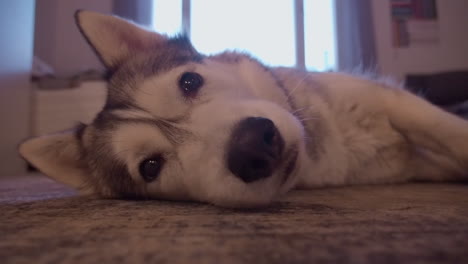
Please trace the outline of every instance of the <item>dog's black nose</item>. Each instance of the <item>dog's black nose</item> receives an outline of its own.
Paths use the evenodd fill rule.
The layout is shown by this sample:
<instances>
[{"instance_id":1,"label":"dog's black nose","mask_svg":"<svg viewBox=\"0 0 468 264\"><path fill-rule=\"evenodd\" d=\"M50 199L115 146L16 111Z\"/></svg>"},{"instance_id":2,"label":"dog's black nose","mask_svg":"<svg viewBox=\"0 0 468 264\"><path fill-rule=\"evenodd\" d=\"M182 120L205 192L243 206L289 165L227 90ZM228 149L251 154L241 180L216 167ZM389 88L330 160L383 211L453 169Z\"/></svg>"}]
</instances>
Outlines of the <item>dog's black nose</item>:
<instances>
[{"instance_id":1,"label":"dog's black nose","mask_svg":"<svg viewBox=\"0 0 468 264\"><path fill-rule=\"evenodd\" d=\"M249 117L240 121L233 131L228 147L227 162L229 170L235 175L247 183L271 176L281 155L284 146L284 142L278 130L274 124L270 119L259 117Z\"/></svg>"}]
</instances>

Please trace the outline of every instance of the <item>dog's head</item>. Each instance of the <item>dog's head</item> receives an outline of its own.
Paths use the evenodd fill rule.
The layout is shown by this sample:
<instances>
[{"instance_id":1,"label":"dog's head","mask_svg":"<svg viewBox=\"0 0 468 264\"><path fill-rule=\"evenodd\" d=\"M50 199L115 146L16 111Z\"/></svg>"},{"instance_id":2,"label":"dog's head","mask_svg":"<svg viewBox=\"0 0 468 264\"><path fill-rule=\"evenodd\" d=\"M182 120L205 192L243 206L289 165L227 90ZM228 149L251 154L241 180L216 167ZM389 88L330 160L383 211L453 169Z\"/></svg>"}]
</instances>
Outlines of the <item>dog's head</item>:
<instances>
[{"instance_id":1,"label":"dog's head","mask_svg":"<svg viewBox=\"0 0 468 264\"><path fill-rule=\"evenodd\" d=\"M156 198L178 200L194 200L232 207L265 205L294 186L304 153L303 130L301 123L295 117L286 91L268 68L248 56L235 53L224 53L213 56L200 55L185 37L170 38L144 29L120 18L85 11L76 14L78 26L109 71L108 97L105 106L90 125L81 125L69 131L28 140L20 146L20 153L31 163L50 177L88 193L98 194L103 197L144 198Z\"/></svg>"}]
</instances>

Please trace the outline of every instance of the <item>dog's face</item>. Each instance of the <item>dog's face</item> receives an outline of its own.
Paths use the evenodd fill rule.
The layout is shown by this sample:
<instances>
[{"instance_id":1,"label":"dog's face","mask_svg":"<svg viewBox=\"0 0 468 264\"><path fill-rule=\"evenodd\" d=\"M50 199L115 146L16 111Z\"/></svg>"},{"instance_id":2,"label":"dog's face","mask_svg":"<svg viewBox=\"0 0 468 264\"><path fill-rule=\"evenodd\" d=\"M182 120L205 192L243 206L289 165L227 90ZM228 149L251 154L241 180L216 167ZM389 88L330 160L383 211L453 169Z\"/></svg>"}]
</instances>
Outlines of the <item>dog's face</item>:
<instances>
[{"instance_id":1,"label":"dog's face","mask_svg":"<svg viewBox=\"0 0 468 264\"><path fill-rule=\"evenodd\" d=\"M214 56L204 56L196 52L186 38L170 38L145 30L119 18L88 12L79 12L77 16L78 25L111 74L106 105L91 124L79 126L71 131L29 140L21 145L20 151L23 156L47 175L83 191L106 197L139 198L156 198L176 200L193 200L233 207L247 207L265 205L294 185L304 157L303 129L301 124L294 114L287 93L269 69L247 56L234 53L225 53Z\"/></svg>"}]
</instances>

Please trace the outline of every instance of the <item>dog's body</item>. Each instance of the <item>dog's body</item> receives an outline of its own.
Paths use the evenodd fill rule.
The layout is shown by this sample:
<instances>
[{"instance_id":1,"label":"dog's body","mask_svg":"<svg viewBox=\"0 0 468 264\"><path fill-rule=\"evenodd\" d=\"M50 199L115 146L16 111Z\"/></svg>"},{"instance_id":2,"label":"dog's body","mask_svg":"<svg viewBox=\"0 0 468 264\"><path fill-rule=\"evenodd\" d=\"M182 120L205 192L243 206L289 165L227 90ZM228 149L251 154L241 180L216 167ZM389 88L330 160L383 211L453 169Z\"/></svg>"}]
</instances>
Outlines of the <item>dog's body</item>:
<instances>
[{"instance_id":1,"label":"dog's body","mask_svg":"<svg viewBox=\"0 0 468 264\"><path fill-rule=\"evenodd\" d=\"M144 30L121 19L84 11L77 15L79 27L111 73L107 103L92 124L79 126L72 131L28 140L19 149L25 158L49 176L86 192L106 197L136 197L202 201L224 206L255 206L267 204L280 195L295 187L307 188L353 184L395 183L416 180L430 180L437 181L466 179L468 168L468 122L438 108L400 88L381 81L339 73L310 73L290 68L268 68L246 55L235 53L224 53L208 57L197 53L185 38L170 38Z\"/></svg>"},{"instance_id":2,"label":"dog's body","mask_svg":"<svg viewBox=\"0 0 468 264\"><path fill-rule=\"evenodd\" d=\"M467 151L462 146L462 138L467 134L468 122L443 111L386 80L375 80L339 73L299 73L295 70L284 70L280 75L291 93L295 93L295 89L301 90L293 99L299 112L305 110L304 117L305 137L311 137L311 142L306 141L310 160L305 164L314 164L305 170L315 172L311 174L305 173L299 182L301 186L310 187L351 184L393 183L419 180L433 180L438 181L462 179L467 169ZM460 139L458 144L452 145L451 139Z\"/></svg>"}]
</instances>

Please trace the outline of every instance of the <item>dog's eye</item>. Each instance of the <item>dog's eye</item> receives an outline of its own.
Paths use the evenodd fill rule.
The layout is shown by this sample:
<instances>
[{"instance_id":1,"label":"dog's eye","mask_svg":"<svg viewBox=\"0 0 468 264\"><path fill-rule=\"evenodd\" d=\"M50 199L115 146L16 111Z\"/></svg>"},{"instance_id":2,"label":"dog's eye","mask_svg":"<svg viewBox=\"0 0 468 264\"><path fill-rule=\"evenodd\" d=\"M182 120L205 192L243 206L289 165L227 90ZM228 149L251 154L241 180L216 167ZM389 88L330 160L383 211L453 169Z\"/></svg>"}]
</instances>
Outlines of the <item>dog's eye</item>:
<instances>
[{"instance_id":1,"label":"dog's eye","mask_svg":"<svg viewBox=\"0 0 468 264\"><path fill-rule=\"evenodd\" d=\"M203 85L203 79L201 75L197 73L193 72L185 72L181 77L179 81L179 86L181 89L185 96L195 96L200 87Z\"/></svg>"},{"instance_id":2,"label":"dog's eye","mask_svg":"<svg viewBox=\"0 0 468 264\"><path fill-rule=\"evenodd\" d=\"M164 163L164 159L160 156L154 156L147 159L140 163L139 168L139 172L140 174L146 182L150 182L156 179L158 176Z\"/></svg>"}]
</instances>

